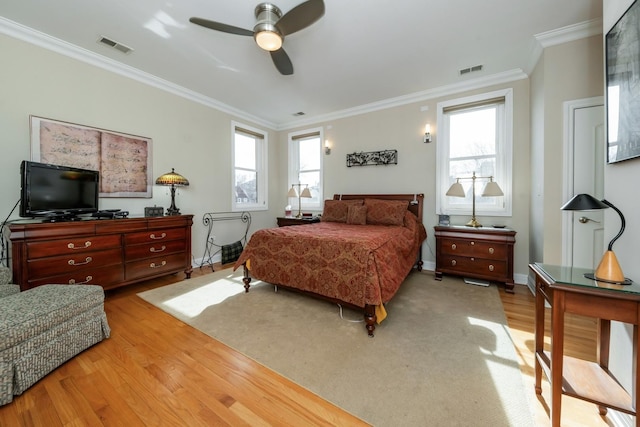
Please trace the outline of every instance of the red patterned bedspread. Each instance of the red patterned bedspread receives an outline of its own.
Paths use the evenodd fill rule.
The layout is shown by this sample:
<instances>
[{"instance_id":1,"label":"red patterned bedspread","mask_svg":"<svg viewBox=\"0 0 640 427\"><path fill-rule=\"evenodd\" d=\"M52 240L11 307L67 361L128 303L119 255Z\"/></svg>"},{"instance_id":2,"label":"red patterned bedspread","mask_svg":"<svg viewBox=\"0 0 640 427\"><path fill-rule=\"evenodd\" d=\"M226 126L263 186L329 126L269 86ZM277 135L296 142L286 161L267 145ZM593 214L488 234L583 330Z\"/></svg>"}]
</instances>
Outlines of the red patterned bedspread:
<instances>
[{"instance_id":1,"label":"red patterned bedspread","mask_svg":"<svg viewBox=\"0 0 640 427\"><path fill-rule=\"evenodd\" d=\"M426 236L426 230L413 214L407 211L405 215L404 226L362 225L350 225L345 223L323 222L305 225L263 229L254 233L234 267L234 271L249 259L251 277L270 283L283 285L337 299L361 307L386 303L393 297L416 261L419 249Z\"/></svg>"}]
</instances>

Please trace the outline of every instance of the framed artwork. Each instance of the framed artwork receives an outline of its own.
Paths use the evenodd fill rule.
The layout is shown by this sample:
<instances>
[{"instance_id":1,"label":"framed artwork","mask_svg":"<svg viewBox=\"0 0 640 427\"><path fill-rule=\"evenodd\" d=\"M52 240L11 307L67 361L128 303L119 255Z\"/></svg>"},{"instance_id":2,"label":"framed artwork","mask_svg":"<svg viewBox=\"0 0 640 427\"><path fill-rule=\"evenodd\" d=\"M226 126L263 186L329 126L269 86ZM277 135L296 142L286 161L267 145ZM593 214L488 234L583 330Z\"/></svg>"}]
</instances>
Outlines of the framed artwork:
<instances>
[{"instance_id":1,"label":"framed artwork","mask_svg":"<svg viewBox=\"0 0 640 427\"><path fill-rule=\"evenodd\" d=\"M30 116L31 140L31 160L44 163L68 166L100 171L100 197L125 197L152 198L152 140L148 138L34 116Z\"/></svg>"},{"instance_id":2,"label":"framed artwork","mask_svg":"<svg viewBox=\"0 0 640 427\"><path fill-rule=\"evenodd\" d=\"M606 83L607 91L606 96L607 118L607 162L612 163L630 159L640 156L640 2L636 0L623 15L606 35Z\"/></svg>"}]
</instances>

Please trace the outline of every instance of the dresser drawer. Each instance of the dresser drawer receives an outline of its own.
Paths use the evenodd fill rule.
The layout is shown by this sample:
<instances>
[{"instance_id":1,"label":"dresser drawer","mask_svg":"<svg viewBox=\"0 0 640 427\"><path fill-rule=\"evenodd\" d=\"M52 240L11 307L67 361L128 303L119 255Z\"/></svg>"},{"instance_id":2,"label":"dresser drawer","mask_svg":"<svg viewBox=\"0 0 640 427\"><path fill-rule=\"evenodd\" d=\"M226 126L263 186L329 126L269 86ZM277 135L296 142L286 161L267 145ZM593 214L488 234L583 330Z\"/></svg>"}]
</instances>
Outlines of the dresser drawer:
<instances>
[{"instance_id":1,"label":"dresser drawer","mask_svg":"<svg viewBox=\"0 0 640 427\"><path fill-rule=\"evenodd\" d=\"M146 277L150 277L172 271L176 271L185 268L185 255L182 253L146 259L126 263L125 272L125 278L127 281Z\"/></svg>"},{"instance_id":2,"label":"dresser drawer","mask_svg":"<svg viewBox=\"0 0 640 427\"><path fill-rule=\"evenodd\" d=\"M111 265L113 266L99 267L86 269L81 272L71 273L72 272L49 277L42 277L33 279L28 282L30 288L46 284L78 284L99 285L106 289L118 286L124 281L124 272L120 265Z\"/></svg>"},{"instance_id":3,"label":"dresser drawer","mask_svg":"<svg viewBox=\"0 0 640 427\"><path fill-rule=\"evenodd\" d=\"M125 234L125 245L131 245L147 243L152 243L163 242L173 240L185 240L186 230L183 226L182 228L175 228L159 229L142 232L131 233Z\"/></svg>"},{"instance_id":4,"label":"dresser drawer","mask_svg":"<svg viewBox=\"0 0 640 427\"><path fill-rule=\"evenodd\" d=\"M507 262L500 260L493 260L476 257L472 257L452 256L446 255L440 258L438 264L438 269L456 274L464 275L465 273L470 274L489 276L497 278L504 278L507 274Z\"/></svg>"},{"instance_id":5,"label":"dresser drawer","mask_svg":"<svg viewBox=\"0 0 640 427\"><path fill-rule=\"evenodd\" d=\"M184 252L186 248L185 239L181 240L174 240L150 243L139 245L130 245L125 247L125 261L132 261L165 255L180 252Z\"/></svg>"},{"instance_id":6,"label":"dresser drawer","mask_svg":"<svg viewBox=\"0 0 640 427\"><path fill-rule=\"evenodd\" d=\"M30 242L26 244L29 259L33 259L46 257L66 254L71 255L75 255L86 252L114 248L119 248L121 245L121 235L106 235L104 236L95 236L73 237L62 239L50 240L46 241Z\"/></svg>"},{"instance_id":7,"label":"dresser drawer","mask_svg":"<svg viewBox=\"0 0 640 427\"><path fill-rule=\"evenodd\" d=\"M447 254L464 256L490 258L491 259L503 259L507 256L508 248L506 244L497 243L493 242L479 241L471 239L470 240L446 238L441 238L441 250L442 254Z\"/></svg>"},{"instance_id":8,"label":"dresser drawer","mask_svg":"<svg viewBox=\"0 0 640 427\"><path fill-rule=\"evenodd\" d=\"M74 273L94 268L111 265L117 265L122 263L122 252L121 248L116 248L100 251L95 251L82 253L27 260L29 278L35 278L46 277L64 273Z\"/></svg>"}]
</instances>

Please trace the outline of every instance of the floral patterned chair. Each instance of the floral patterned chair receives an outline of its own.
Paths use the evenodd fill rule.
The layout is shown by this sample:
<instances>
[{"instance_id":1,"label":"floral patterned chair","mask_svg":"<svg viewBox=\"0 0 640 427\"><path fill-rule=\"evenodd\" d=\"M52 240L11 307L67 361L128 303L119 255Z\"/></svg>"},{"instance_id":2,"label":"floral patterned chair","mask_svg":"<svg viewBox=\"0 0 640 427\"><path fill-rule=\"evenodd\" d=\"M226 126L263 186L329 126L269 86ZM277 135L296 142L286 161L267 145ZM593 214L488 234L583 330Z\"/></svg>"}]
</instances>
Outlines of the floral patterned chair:
<instances>
[{"instance_id":1,"label":"floral patterned chair","mask_svg":"<svg viewBox=\"0 0 640 427\"><path fill-rule=\"evenodd\" d=\"M109 337L110 331L104 310L104 292L102 287L93 285L43 285L20 293L19 286L7 283L11 280L11 272L6 267L0 267L0 406L12 401L14 395L19 395L50 372L85 349Z\"/></svg>"}]
</instances>

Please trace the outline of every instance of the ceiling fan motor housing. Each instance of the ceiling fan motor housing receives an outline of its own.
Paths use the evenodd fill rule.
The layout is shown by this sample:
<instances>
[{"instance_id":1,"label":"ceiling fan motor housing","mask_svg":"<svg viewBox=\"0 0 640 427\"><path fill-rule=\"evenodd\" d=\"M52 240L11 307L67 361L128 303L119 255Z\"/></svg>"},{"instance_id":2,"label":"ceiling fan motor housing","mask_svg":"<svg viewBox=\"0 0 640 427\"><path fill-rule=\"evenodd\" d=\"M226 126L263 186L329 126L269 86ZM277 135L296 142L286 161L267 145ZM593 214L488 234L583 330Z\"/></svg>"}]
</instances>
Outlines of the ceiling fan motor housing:
<instances>
[{"instance_id":1,"label":"ceiling fan motor housing","mask_svg":"<svg viewBox=\"0 0 640 427\"><path fill-rule=\"evenodd\" d=\"M253 29L254 33L254 38L260 47L268 51L278 50L282 45L284 37L275 25L282 15L281 10L276 6L270 3L260 3L255 10L255 14L257 22ZM259 40L263 37L269 40ZM277 37L273 37L275 33Z\"/></svg>"}]
</instances>

